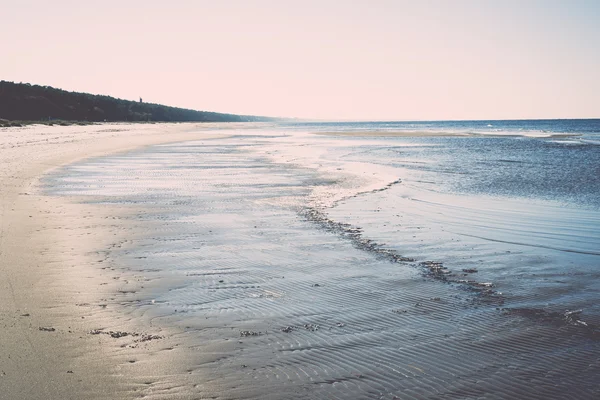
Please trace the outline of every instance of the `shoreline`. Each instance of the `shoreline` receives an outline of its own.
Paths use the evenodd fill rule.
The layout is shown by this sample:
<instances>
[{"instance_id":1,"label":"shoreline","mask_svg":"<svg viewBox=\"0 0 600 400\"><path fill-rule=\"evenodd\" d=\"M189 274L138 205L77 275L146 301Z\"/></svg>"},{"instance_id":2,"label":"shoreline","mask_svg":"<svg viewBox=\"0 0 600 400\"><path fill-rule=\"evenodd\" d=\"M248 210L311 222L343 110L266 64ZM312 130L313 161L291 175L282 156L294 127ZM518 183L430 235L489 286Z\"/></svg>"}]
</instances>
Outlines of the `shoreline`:
<instances>
[{"instance_id":1,"label":"shoreline","mask_svg":"<svg viewBox=\"0 0 600 400\"><path fill-rule=\"evenodd\" d=\"M85 306L115 293L115 284L100 285L103 277L94 275L93 263L103 262L92 252L113 241L103 229L94 229L100 223L110 229L108 210L102 214L100 207L70 202L68 198L40 194L39 179L54 169L83 159L124 152L151 145L226 136L206 131L212 128L219 129L223 124L192 124L146 125L105 124L92 126L11 128L0 131L0 150L4 156L0 170L1 215L0 256L1 273L0 286L0 323L4 332L0 337L0 383L7 398L50 399L107 398L131 398L137 386L118 377L123 373L123 365L133 360L122 360L127 354L111 354L110 346L102 345L111 337L88 334L93 329L118 325L132 325L131 321L116 321L111 310L93 310ZM229 128L236 124L225 124Z\"/></svg>"},{"instance_id":2,"label":"shoreline","mask_svg":"<svg viewBox=\"0 0 600 400\"><path fill-rule=\"evenodd\" d=\"M574 312L529 307L527 298L516 296L494 297L496 289L515 294L509 282L490 278L484 255L513 257L512 252L467 249L463 254L449 252L441 236L408 207L386 208L401 195L406 176L379 167L359 170L368 177L343 178L347 172L366 165L351 160L340 166L337 158L299 159L305 146L322 140L305 135L265 142L264 137L220 131L234 126L221 124L202 131L207 125L176 127L123 126L65 131L32 129L28 134L0 136L9 163L2 165L2 234L0 241L3 292L0 318L6 333L1 342L1 378L11 398L263 398L277 393L280 398L297 398L300 389L315 398L353 398L374 388L392 397L417 387L422 398L435 398L441 391L429 391L432 381L442 385L442 393L492 393L508 393L504 383L530 372L550 389L548 377L539 376L536 371L565 365L556 372L578 371L570 384L553 388L561 393L589 394L596 344L589 336L587 306L584 323ZM332 197L327 191L305 192L306 187L344 189L343 183L383 182L399 176L403 179L365 196L352 196L321 214L301 215L283 199L310 196L315 205ZM527 382L516 382L512 389L522 397L533 394ZM516 261L498 265L527 264L527 253L515 252ZM580 355L575 359L566 354L549 357L556 349L570 349ZM497 371L493 374L472 372L458 379L447 371ZM555 399L551 391L540 391L539 395ZM432 252L423 247L424 240L435 247ZM408 241L397 236L407 228ZM360 374L359 379L347 380L348 374ZM166 146L142 146L169 142Z\"/></svg>"},{"instance_id":3,"label":"shoreline","mask_svg":"<svg viewBox=\"0 0 600 400\"><path fill-rule=\"evenodd\" d=\"M266 142L263 136L234 135L223 140L158 146L111 157L92 159L68 167L49 182L53 194L86 196L84 202L99 218L81 220L95 231L117 234L94 261L96 272L106 278L115 295L103 303L89 305L114 307L123 312L108 325L93 324L113 366L117 367L126 391L151 398L264 398L277 392L278 398L296 398L303 389L311 398L367 398L373 387L392 398L416 387L422 398L436 398L440 393L513 394L520 398L562 398L567 393L577 397L592 393L596 343L588 327L588 305L567 308L586 310L582 320L559 303L552 308L540 303L554 299L534 275L527 273L527 264L546 254L485 245L478 240L458 243L422 218L434 214L403 206L392 208L411 179L400 172L388 175L385 168L359 169L372 182L374 172L402 179L400 184L342 201L325 214L300 215L284 198L316 194L313 205L328 192L304 192L306 187L343 189L344 174L364 164L328 162L314 146L310 157L299 159L307 145L319 143L320 139L301 135ZM136 332L163 337L147 342L138 351L133 337L114 338L100 333L111 330L119 334ZM554 371L569 378L569 383L553 387L552 378L538 371ZM501 279L502 271L513 270L519 264L518 280ZM124 220L103 222L103 207ZM524 374L539 379L534 387L518 378ZM563 279L560 269L546 272ZM539 287L545 298L528 289ZM447 371L466 371L459 378ZM428 390L435 381L441 390ZM345 181L355 186L359 177ZM147 332L133 331L146 326Z\"/></svg>"},{"instance_id":4,"label":"shoreline","mask_svg":"<svg viewBox=\"0 0 600 400\"><path fill-rule=\"evenodd\" d=\"M501 134L497 133L456 132L451 132L417 131L332 131L328 132L312 132L312 134L323 136L356 137L399 137L408 138L413 137L417 138L428 137L475 137L498 138L520 137L537 138L541 139L548 138L562 138L581 137L581 134L559 133L547 133L531 135L512 133Z\"/></svg>"}]
</instances>

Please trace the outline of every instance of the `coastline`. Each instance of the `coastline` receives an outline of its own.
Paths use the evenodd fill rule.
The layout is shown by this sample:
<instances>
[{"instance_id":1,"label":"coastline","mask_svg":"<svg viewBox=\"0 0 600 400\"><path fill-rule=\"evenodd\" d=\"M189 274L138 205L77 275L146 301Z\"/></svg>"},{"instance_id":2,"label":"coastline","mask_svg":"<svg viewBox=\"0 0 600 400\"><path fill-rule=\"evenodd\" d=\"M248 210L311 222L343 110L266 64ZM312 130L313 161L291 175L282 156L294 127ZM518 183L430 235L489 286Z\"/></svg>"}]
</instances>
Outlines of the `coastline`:
<instances>
[{"instance_id":1,"label":"coastline","mask_svg":"<svg viewBox=\"0 0 600 400\"><path fill-rule=\"evenodd\" d=\"M374 131L340 131L318 132L313 132L314 135L348 137L370 137L391 138L395 137L406 138L447 137L477 137L496 138L519 137L523 136L528 137L544 139L551 138L561 139L568 138L581 137L581 134L559 133L547 133L545 132L533 134L519 134L515 132L501 133L456 132L448 131L391 131L378 130Z\"/></svg>"},{"instance_id":2,"label":"coastline","mask_svg":"<svg viewBox=\"0 0 600 400\"><path fill-rule=\"evenodd\" d=\"M12 352L1 362L10 398L299 398L367 398L376 391L394 397L415 389L421 398L436 398L440 394L514 394L524 398L561 398L567 393L584 398L596 390L588 385L596 369L597 344L589 304L567 309L585 311L565 311L559 302L554 309L535 305L522 267L517 281L501 280L488 267L530 264L532 252L506 252L447 241L422 218L433 213L411 213L410 207L392 207L411 184L410 174L354 159L327 158L328 147L339 141L302 134L277 136L269 132L225 132L235 124L170 126L105 126L103 130L57 133L40 130L0 143L12 158L3 182L21 183L5 190L15 199L3 203L2 266L11 261L15 267L3 271L17 290L3 289L3 321L7 335L0 344ZM552 376L538 373L556 369L557 374L567 373L569 384L552 385ZM300 214L294 205L299 200L312 206ZM532 387L522 376L534 376L540 383ZM346 152L365 141L348 140ZM392 147L373 139L367 142L383 148ZM500 255L514 258L513 262L497 262ZM136 149L151 142L168 144ZM3 215L15 208L11 221ZM346 200L334 202L340 193Z\"/></svg>"},{"instance_id":3,"label":"coastline","mask_svg":"<svg viewBox=\"0 0 600 400\"><path fill-rule=\"evenodd\" d=\"M101 245L93 268L112 287L113 297L85 306L97 310L104 305L120 311L110 325L93 324L113 366L117 368L126 391L148 398L298 398L300 392L307 398L370 398L374 392L399 397L413 390L418 398L437 398L440 394L532 398L592 397L597 344L593 304L580 296L581 303L566 303L544 284L547 276L556 276L568 293L586 281L564 277L560 262L543 265L547 250L518 249L483 238L457 239L450 220L431 226L427 221L438 213L405 204L422 198L412 186L410 173L370 164L369 157L345 158L367 143L382 149L394 148L386 142L325 139L303 134L283 136L261 131L207 141L180 142L74 163L48 176L46 193L76 198L100 217L110 208L118 221L80 220L94 232L105 231L112 240ZM161 336L135 349L137 337L113 337L103 334L110 331ZM468 235L480 229L468 227L476 209L467 208L456 216ZM567 377L568 382L557 384L541 370ZM534 386L522 376L536 378ZM543 269L544 275L538 278L536 268ZM364 185L377 186L366 193ZM334 203L340 193L346 200Z\"/></svg>"},{"instance_id":4,"label":"coastline","mask_svg":"<svg viewBox=\"0 0 600 400\"><path fill-rule=\"evenodd\" d=\"M471 136L465 133L453 132L443 132L411 131L381 131L377 130L375 131L339 131L317 132L312 132L316 135L350 137L449 137L460 136L458 137Z\"/></svg>"},{"instance_id":5,"label":"coastline","mask_svg":"<svg viewBox=\"0 0 600 400\"><path fill-rule=\"evenodd\" d=\"M87 306L114 292L117 284L102 284L90 266L103 261L92 252L115 241L106 234L111 228L108 214L99 207L71 202L67 198L41 195L38 188L40 178L53 169L82 159L122 152L149 145L221 136L207 131L212 128L218 129L222 124L192 124L143 125L127 124L62 127L39 127L0 129L0 150L4 159L0 167L1 219L0 254L1 275L0 284L0 323L4 332L0 337L0 382L5 398L51 399L108 398L130 398L136 390L136 384L126 384L119 376L123 374L125 364L133 364L126 354L110 354L110 347L101 345L107 335L89 335L90 331L96 328L132 325L129 321L114 321L115 315L108 309L91 309ZM94 229L102 224L108 229Z\"/></svg>"}]
</instances>

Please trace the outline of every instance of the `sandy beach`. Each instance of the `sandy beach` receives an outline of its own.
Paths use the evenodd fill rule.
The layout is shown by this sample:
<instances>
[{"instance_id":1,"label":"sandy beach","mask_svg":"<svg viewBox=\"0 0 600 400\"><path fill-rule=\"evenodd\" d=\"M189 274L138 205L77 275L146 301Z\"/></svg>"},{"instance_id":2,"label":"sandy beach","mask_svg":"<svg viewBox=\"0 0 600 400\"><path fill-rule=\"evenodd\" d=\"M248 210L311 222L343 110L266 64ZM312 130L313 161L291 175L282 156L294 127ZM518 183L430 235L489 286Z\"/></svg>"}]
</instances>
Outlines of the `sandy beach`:
<instances>
[{"instance_id":1,"label":"sandy beach","mask_svg":"<svg viewBox=\"0 0 600 400\"><path fill-rule=\"evenodd\" d=\"M597 315L595 273L598 214L537 206L534 212L526 203L483 200L475 195L439 193L432 160L444 160L445 153L421 154L443 150L443 138L331 137L258 124L119 124L81 127L33 127L0 130L2 209L0 313L0 398L55 399L155 399L440 398L593 398L598 392L592 380L598 370ZM567 277L563 266L577 261Z\"/></svg>"},{"instance_id":2,"label":"sandy beach","mask_svg":"<svg viewBox=\"0 0 600 400\"><path fill-rule=\"evenodd\" d=\"M599 1L486 1L420 1L344 2L339 0L296 2L109 1L101 3L33 0L2 2L0 82L0 400L203 400L599 400L600 396L600 118Z\"/></svg>"},{"instance_id":3,"label":"sandy beach","mask_svg":"<svg viewBox=\"0 0 600 400\"><path fill-rule=\"evenodd\" d=\"M109 308L93 309L85 305L102 303L102 298L116 292L115 282L102 282L91 266L103 262L92 250L113 244L113 239L105 234L111 229L110 221L116 217L112 208L110 215L103 215L101 209L72 203L39 194L36 190L40 176L56 167L87 157L104 155L152 144L209 137L205 130L217 125L177 124L138 125L118 124L106 125L59 127L30 126L23 128L0 129L0 189L1 193L0 278L0 399L41 399L130 398L137 388L133 386L123 387L122 377L135 360L121 354L117 357L110 352L110 335L89 335L93 329L119 325L126 332L127 321L116 322ZM152 342L148 341L139 345L147 347ZM102 226L107 229L89 229Z\"/></svg>"}]
</instances>

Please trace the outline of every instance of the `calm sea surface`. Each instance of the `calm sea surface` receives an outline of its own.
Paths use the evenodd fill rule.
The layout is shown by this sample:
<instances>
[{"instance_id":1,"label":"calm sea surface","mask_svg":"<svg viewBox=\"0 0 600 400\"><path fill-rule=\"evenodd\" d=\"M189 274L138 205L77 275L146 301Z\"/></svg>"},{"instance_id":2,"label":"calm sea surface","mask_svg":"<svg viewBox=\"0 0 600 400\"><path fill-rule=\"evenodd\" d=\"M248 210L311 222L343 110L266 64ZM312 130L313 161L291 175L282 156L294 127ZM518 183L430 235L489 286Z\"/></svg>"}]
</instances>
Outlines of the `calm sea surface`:
<instances>
[{"instance_id":1,"label":"calm sea surface","mask_svg":"<svg viewBox=\"0 0 600 400\"><path fill-rule=\"evenodd\" d=\"M536 199L555 200L600 209L600 119L584 120L467 121L413 122L361 122L301 123L286 125L289 129L313 132L403 132L453 134L466 134L468 137L443 137L382 139L385 143L368 148L359 156L374 162L438 174L443 178L444 190ZM402 147L406 143L417 145L409 148Z\"/></svg>"}]
</instances>

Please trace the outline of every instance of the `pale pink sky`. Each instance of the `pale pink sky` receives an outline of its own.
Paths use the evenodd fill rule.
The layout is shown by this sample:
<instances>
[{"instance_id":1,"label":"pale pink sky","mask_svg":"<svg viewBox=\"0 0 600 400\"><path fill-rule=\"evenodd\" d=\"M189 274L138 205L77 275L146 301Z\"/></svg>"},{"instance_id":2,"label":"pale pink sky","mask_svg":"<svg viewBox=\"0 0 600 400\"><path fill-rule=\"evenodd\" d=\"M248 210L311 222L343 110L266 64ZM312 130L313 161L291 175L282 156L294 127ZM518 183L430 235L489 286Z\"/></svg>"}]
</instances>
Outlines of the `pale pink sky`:
<instances>
[{"instance_id":1,"label":"pale pink sky","mask_svg":"<svg viewBox=\"0 0 600 400\"><path fill-rule=\"evenodd\" d=\"M600 117L600 1L507 0L497 1L306 0L302 1L270 0L243 1L227 0L123 0L117 1L17 0L3 2L0 8L0 79L33 83L136 100L141 95L145 101L204 110L261 115L337 119L476 119Z\"/></svg>"}]
</instances>

